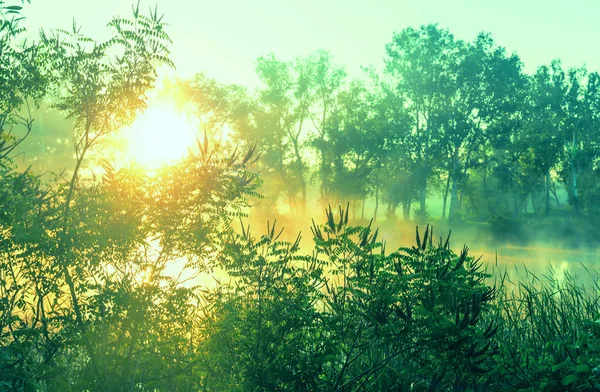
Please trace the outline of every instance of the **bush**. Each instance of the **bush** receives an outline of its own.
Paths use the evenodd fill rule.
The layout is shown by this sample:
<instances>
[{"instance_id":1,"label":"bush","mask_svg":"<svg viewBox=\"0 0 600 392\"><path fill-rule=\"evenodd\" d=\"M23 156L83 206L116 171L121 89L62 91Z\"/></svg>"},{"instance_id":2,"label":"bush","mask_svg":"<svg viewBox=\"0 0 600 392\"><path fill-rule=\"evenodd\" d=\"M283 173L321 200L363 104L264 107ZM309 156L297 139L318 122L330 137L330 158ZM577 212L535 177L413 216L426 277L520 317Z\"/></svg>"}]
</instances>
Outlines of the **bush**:
<instances>
[{"instance_id":1,"label":"bush","mask_svg":"<svg viewBox=\"0 0 600 392\"><path fill-rule=\"evenodd\" d=\"M312 227L315 247L312 255L299 255L299 240L292 244L279 241L274 227L269 227L268 233L255 240L246 229L234 238L220 265L234 279L206 295L205 341L202 346L205 360L203 369L205 390L374 390L405 389L416 390L483 387L487 384L483 375L493 369L494 363L488 354L496 328L494 323L484 323L481 316L490 310L495 291L483 283L486 277L479 262L468 256L466 247L459 256L451 252L448 241L433 245L431 229L427 228L421 240L418 233L416 246L386 254L385 247L371 227L348 227L348 210L341 210L336 221L331 210L327 211L328 223Z\"/></svg>"}]
</instances>

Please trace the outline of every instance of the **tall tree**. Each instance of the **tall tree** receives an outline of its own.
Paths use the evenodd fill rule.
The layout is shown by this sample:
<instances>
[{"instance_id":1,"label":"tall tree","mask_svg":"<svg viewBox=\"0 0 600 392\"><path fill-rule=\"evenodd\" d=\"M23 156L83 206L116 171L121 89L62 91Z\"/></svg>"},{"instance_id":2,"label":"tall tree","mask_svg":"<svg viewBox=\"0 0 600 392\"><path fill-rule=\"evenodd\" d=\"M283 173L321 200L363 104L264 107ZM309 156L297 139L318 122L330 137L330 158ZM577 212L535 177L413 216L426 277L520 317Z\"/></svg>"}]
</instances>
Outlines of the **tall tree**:
<instances>
[{"instance_id":1,"label":"tall tree","mask_svg":"<svg viewBox=\"0 0 600 392\"><path fill-rule=\"evenodd\" d=\"M456 44L453 37L448 30L442 29L435 25L427 25L418 29L408 28L394 35L391 43L386 46L386 73L395 78L397 91L403 98L413 119L414 126L413 130L416 161L414 168L419 188L420 219L426 217L426 206L428 183L436 168L436 157L440 157L440 148L441 128L440 117L448 98L448 94L452 84L450 61L456 49Z\"/></svg>"},{"instance_id":2,"label":"tall tree","mask_svg":"<svg viewBox=\"0 0 600 392\"><path fill-rule=\"evenodd\" d=\"M108 382L101 363L100 350L89 337L89 314L86 310L86 290L90 277L84 272L94 272L81 268L82 264L93 262L77 251L75 246L79 241L77 220L73 220L72 209L77 200L82 166L89 151L107 135L132 121L139 110L145 107L146 91L152 87L156 78L156 66L162 63L170 64L168 46L170 40L164 29L162 18L155 10L149 17L141 14L138 7L133 7L133 19L115 18L109 25L114 31L114 37L103 43L98 43L83 35L80 28L74 23L71 31L59 30L49 35L42 33L43 44L52 56L52 67L55 73L58 94L56 107L68 117L74 119L73 139L76 161L69 184L64 192L60 217L60 230L56 234L58 251L54 256L54 262L59 273L58 278L66 283L68 290L75 328L81 336L94 373L97 379L99 389L106 389L104 383Z\"/></svg>"},{"instance_id":3,"label":"tall tree","mask_svg":"<svg viewBox=\"0 0 600 392\"><path fill-rule=\"evenodd\" d=\"M331 129L334 125L332 119L338 109L338 96L343 86L346 75L345 69L339 65L333 63L331 56L328 52L321 50L303 60L306 68L310 70L312 85L313 103L309 113L315 132L312 137L312 145L318 153L318 174L320 181L320 190L321 204L323 208L329 204L332 190L332 169L331 164L334 158L326 145L331 142Z\"/></svg>"},{"instance_id":4,"label":"tall tree","mask_svg":"<svg viewBox=\"0 0 600 392\"><path fill-rule=\"evenodd\" d=\"M563 147L564 139L560 136L565 120L566 76L559 61L554 61L548 66L540 66L533 76L531 87L531 110L530 114L531 128L531 136L530 141L532 160L530 167L537 172L533 175L543 181L544 209L546 214L550 214L550 194L552 186L552 181L551 171L556 168Z\"/></svg>"},{"instance_id":5,"label":"tall tree","mask_svg":"<svg viewBox=\"0 0 600 392\"><path fill-rule=\"evenodd\" d=\"M485 88L486 104L482 106L479 114L484 125L484 143L479 150L478 159L478 167L482 174L482 187L488 201L488 208L493 216L504 215L506 211L511 210L514 217L521 212L523 198L518 186L519 160L521 155L528 147L524 131L528 107L528 79L523 72L521 60L516 54L508 55L504 49L500 47L494 50L487 63ZM497 203L496 194L504 201L509 201L505 196L510 195L512 202L500 209L501 204ZM490 177L497 181L495 189L491 187Z\"/></svg>"},{"instance_id":6,"label":"tall tree","mask_svg":"<svg viewBox=\"0 0 600 392\"><path fill-rule=\"evenodd\" d=\"M375 205L375 215L376 219L380 198L388 205L386 214L387 218L395 218L395 212L398 205L402 203L403 215L405 220L409 219L412 202L417 199L418 191L413 174L415 160L411 153L414 149L414 140L411 133L412 127L411 119L404 107L403 99L387 81L383 80L375 73L371 71L370 76L372 85L367 98L370 106L371 130L374 134L373 141L369 146L372 150L373 157L371 181L374 189Z\"/></svg>"},{"instance_id":7,"label":"tall tree","mask_svg":"<svg viewBox=\"0 0 600 392\"><path fill-rule=\"evenodd\" d=\"M590 73L584 68L572 68L567 73L568 88L566 94L566 116L562 134L564 146L562 157L562 166L561 175L567 187L570 203L577 212L587 207L586 202L590 188L590 184L597 180L595 173L598 156L598 145L597 141L600 130L598 119L599 83L599 77L597 73Z\"/></svg>"},{"instance_id":8,"label":"tall tree","mask_svg":"<svg viewBox=\"0 0 600 392\"><path fill-rule=\"evenodd\" d=\"M382 135L376 129L372 106L372 94L362 80L355 80L343 91L339 95L339 110L336 114L336 126L330 130L332 138L329 144L332 149L333 163L333 191L337 201L341 203L352 202L353 206L353 217L355 217L358 202L362 202L363 209L362 214L364 218L364 206L371 187L373 183L372 175L382 151L383 143Z\"/></svg>"},{"instance_id":9,"label":"tall tree","mask_svg":"<svg viewBox=\"0 0 600 392\"><path fill-rule=\"evenodd\" d=\"M304 210L306 201L306 168L302 151L302 128L308 115L305 89L294 76L292 64L281 61L271 55L257 59L257 72L264 85L259 94L260 105L256 116L257 128L265 137L260 139L266 141L262 148L264 152L264 161L268 168L274 171L279 176L278 183L286 192L288 203L292 209Z\"/></svg>"},{"instance_id":10,"label":"tall tree","mask_svg":"<svg viewBox=\"0 0 600 392\"><path fill-rule=\"evenodd\" d=\"M7 157L29 134L33 127L34 120L32 112L35 105L39 105L50 83L51 77L48 67L49 63L48 53L43 46L36 42L28 42L21 37L25 31L19 23L23 18L20 14L22 6L18 5L9 5L0 0L0 157Z\"/></svg>"}]
</instances>

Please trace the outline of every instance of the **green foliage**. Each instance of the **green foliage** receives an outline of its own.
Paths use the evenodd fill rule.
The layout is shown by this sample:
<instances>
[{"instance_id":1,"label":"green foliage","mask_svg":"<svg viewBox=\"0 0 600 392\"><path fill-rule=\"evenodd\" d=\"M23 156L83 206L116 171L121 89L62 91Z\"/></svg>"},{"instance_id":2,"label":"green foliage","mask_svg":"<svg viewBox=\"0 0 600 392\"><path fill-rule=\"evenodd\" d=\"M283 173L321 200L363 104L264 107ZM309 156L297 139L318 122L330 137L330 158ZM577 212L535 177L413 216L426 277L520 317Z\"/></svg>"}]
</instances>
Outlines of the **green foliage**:
<instances>
[{"instance_id":1,"label":"green foliage","mask_svg":"<svg viewBox=\"0 0 600 392\"><path fill-rule=\"evenodd\" d=\"M102 136L117 130L131 122L140 109L145 109L146 90L152 88L156 77L155 68L161 64L172 64L168 58L170 38L165 31L161 16L155 10L149 17L141 14L138 7L133 7L133 19L116 18L107 25L114 30L113 37L106 42L98 43L83 35L80 28L74 22L71 30L57 30L48 35L43 32L41 36L43 45L49 52L52 59L52 69L57 79L56 90L58 101L55 107L64 113L67 118L73 118L75 122L74 134L75 148L79 160Z\"/></svg>"},{"instance_id":2,"label":"green foliage","mask_svg":"<svg viewBox=\"0 0 600 392\"><path fill-rule=\"evenodd\" d=\"M78 28L42 36L42 43L1 53L3 62L16 68L2 68L3 76L15 78L2 85L15 99L2 99L2 126L18 117L19 109L29 101L41 99L50 82L58 101L56 108L75 120L73 132L76 164L69 183L42 184L39 178L27 172L16 173L7 155L18 141L3 145L1 160L1 234L0 289L2 293L0 331L0 380L3 390L82 390L179 389L194 385L193 368L197 360L194 349L197 290L184 283L182 275L195 276L207 269L209 257L217 252L230 229L229 220L244 213L245 195L255 195L257 178L245 169L253 159L253 147L245 155L235 152L228 155L210 147L207 140L199 144L199 154L191 154L180 162L151 175L135 167L116 170L106 163L102 181L91 179L80 181L80 171L88 152L106 135L128 123L145 104L145 94L156 78L155 66L171 62L166 58L168 38L156 10L148 18L133 8L133 20L115 19L108 25L115 29L114 37L101 45L81 35ZM36 90L22 89L20 83L33 86L19 67L14 57L32 48L48 55L44 58L48 79ZM16 37L20 31L3 31L3 44ZM31 130L31 117L25 125ZM176 265L183 258L185 265Z\"/></svg>"},{"instance_id":3,"label":"green foliage","mask_svg":"<svg viewBox=\"0 0 600 392\"><path fill-rule=\"evenodd\" d=\"M454 223L462 221L518 220L530 214L547 215L560 208L566 191L569 209L576 213L597 214L598 146L599 75L582 68L564 70L559 60L526 75L520 58L495 43L490 34L482 33L470 41L456 39L451 32L436 25L426 25L419 28L407 28L395 34L385 50L385 69L380 73L368 67L360 78L346 80L344 69L336 64L326 51L318 51L307 57L284 61L272 54L258 58L256 72L262 83L254 95L239 86L221 85L201 74L190 81L179 81L178 86L192 102L192 112L200 119L201 127L209 134L222 132L225 123L232 129L235 143L256 143L262 154L258 164L264 180L262 191L267 197L260 207L270 212L276 211L280 202L286 203L291 213L304 213L311 190L319 195L316 201L321 205L351 202L355 219L357 206L362 207L374 201L376 210L366 212L378 218L380 202L387 205L386 217L396 219L396 208L401 205L404 219L416 218L419 224L434 216L428 207L433 197L442 199L442 218Z\"/></svg>"},{"instance_id":4,"label":"green foliage","mask_svg":"<svg viewBox=\"0 0 600 392\"><path fill-rule=\"evenodd\" d=\"M369 227L348 226L348 209L341 210L338 218L328 209L326 224L313 226L314 253L302 256L297 244L279 241L280 232L269 225L266 234L257 239L250 236L249 227L233 238L219 264L231 281L219 285L204 296L205 305L203 354L204 362L199 368L205 390L332 390L594 390L599 386L596 379L598 334L596 318L599 310L597 298L567 275L565 281L551 280L544 282L535 277L531 284L519 283L517 292L505 275L492 286L479 261L468 256L466 246L459 256L451 251L447 241L434 245L429 227L421 239L417 230L416 246L400 249L387 255L377 233Z\"/></svg>"},{"instance_id":5,"label":"green foliage","mask_svg":"<svg viewBox=\"0 0 600 392\"><path fill-rule=\"evenodd\" d=\"M230 230L229 221L241 213L245 194L256 187L255 176L244 170L251 155L220 158L215 151L203 150L199 155L193 155L153 176L134 168L117 170L107 167L102 181L79 187L73 196L69 217L70 230L65 237L62 228L64 201L69 188L64 186L54 192L44 189L36 178L28 174L5 173L2 178L2 261L0 265L3 300L1 305L2 379L18 390L28 383L37 383L35 388L57 390L74 389L123 390L134 382L137 388L175 390L195 383L193 368L197 362L198 317L198 288L185 283L183 276L194 277L210 268L209 257L218 252ZM74 295L79 307L79 315L72 304ZM64 274L64 262L69 266L69 275ZM186 259L185 266L178 265L177 259ZM73 292L65 279L72 281Z\"/></svg>"},{"instance_id":6,"label":"green foliage","mask_svg":"<svg viewBox=\"0 0 600 392\"><path fill-rule=\"evenodd\" d=\"M204 387L208 390L329 390L446 389L450 387L485 385L482 374L490 371L494 364L488 354L496 328L494 323L484 324L481 316L490 310L495 291L484 284L485 275L477 261L467 255L466 247L461 255L453 254L447 243L433 244L429 227L422 240L417 236L417 245L386 255L377 233L366 227L348 227L348 209L340 210L339 219L335 220L332 211L328 210L326 224L313 226L315 249L312 255L299 255L299 239L294 243L281 242L274 226L258 239L253 239L246 227L232 241L220 265L232 280L219 286L206 295L205 344Z\"/></svg>"},{"instance_id":7,"label":"green foliage","mask_svg":"<svg viewBox=\"0 0 600 392\"><path fill-rule=\"evenodd\" d=\"M549 274L539 278L527 270L527 280L515 283L509 281L505 271L500 276L497 284L500 289L496 308L488 315L499 324L498 349L494 356L498 363L496 370L492 375L500 385L510 390L586 391L597 390L600 386L598 374L598 352L599 348L597 315L599 311L598 300L598 281L595 277L590 284L580 283L568 273L560 280L556 272L550 269Z\"/></svg>"},{"instance_id":8,"label":"green foliage","mask_svg":"<svg viewBox=\"0 0 600 392\"><path fill-rule=\"evenodd\" d=\"M281 240L282 230L268 223L266 234L255 237L244 223L250 198L261 198L255 162L268 180L278 177L274 194L282 192L299 212L304 208L309 177L308 148L313 148L319 160L315 173L321 181L321 201L345 198L363 202L372 194L388 203L390 217L401 203L407 219L413 202L419 200L418 216L427 217L426 194L436 177L445 178L450 218L459 217L460 202L468 195L473 206L487 202L489 216L509 229L527 201L544 180L546 205L552 179L566 183L573 208L593 210L597 194L598 75L579 68L564 73L558 61L527 78L517 56L508 56L484 34L471 43L455 40L449 32L433 25L399 32L387 48L388 66L383 78L370 69L367 79L343 85L345 72L324 52L288 63L269 55L258 60L257 72L264 84L255 98L238 86L223 86L201 75L189 83L180 83L205 131L197 152L151 173L133 165L119 169L105 162L101 179L81 175L90 153L106 136L127 124L146 106L146 92L155 85L156 67L169 62L169 38L156 10L145 16L134 6L132 19L113 19L113 38L100 44L81 34L79 27L42 35L39 43L20 42L20 7L0 1L0 387L9 391L151 391L204 390L208 391L501 390L600 390L600 337L598 283L587 289L570 276L512 284L504 273L493 285L480 260L470 257L466 246L456 255L446 239L434 244L432 228L416 234L415 245L388 252L372 222L358 227L350 223L350 207L326 210L324 223L311 225L313 243L305 252L300 236L292 243ZM29 171L17 171L9 155L25 137L13 135L12 128L23 127L25 136L32 130L31 104L39 104L49 91L55 100L54 108L73 120L75 166L67 183L58 178L46 183ZM246 151L211 142L227 126L235 126L235 140L246 144ZM217 282L211 288L198 282L209 272ZM496 199L488 199L490 187L500 190ZM239 217L240 230L231 225Z\"/></svg>"},{"instance_id":9,"label":"green foliage","mask_svg":"<svg viewBox=\"0 0 600 392\"><path fill-rule=\"evenodd\" d=\"M25 31L18 23L24 18L20 16L22 7L0 1L0 157L6 157L22 142L32 129L33 119L31 113L34 104L39 104L46 92L51 78L48 66L49 60L49 54L40 44L27 42L20 38ZM26 109L25 114L23 110L24 105Z\"/></svg>"}]
</instances>

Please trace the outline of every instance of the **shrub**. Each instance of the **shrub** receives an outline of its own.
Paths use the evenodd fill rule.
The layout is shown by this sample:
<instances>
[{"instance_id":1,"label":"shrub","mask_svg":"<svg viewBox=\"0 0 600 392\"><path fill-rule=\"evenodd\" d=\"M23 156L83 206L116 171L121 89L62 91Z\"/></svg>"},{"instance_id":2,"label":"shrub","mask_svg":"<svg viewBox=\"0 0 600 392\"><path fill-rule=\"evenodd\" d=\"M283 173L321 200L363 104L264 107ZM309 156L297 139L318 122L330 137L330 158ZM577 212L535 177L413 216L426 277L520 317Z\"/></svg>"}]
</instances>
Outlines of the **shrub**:
<instances>
[{"instance_id":1,"label":"shrub","mask_svg":"<svg viewBox=\"0 0 600 392\"><path fill-rule=\"evenodd\" d=\"M323 225L313 225L314 251L312 255L300 255L299 239L292 244L279 241L274 227L269 227L268 233L255 240L246 228L234 238L220 265L233 278L230 283L220 285L206 296L205 340L203 344L204 386L207 390L390 390L425 390L485 387L485 375L495 365L488 354L496 328L493 322L484 323L481 316L490 310L495 290L485 284L480 262L468 256L466 246L460 256L453 253L447 240L434 245L429 227L421 239L417 230L416 246L386 254L385 247L371 227L348 226L348 210L341 209L336 220L331 210L327 210L327 222Z\"/></svg>"}]
</instances>

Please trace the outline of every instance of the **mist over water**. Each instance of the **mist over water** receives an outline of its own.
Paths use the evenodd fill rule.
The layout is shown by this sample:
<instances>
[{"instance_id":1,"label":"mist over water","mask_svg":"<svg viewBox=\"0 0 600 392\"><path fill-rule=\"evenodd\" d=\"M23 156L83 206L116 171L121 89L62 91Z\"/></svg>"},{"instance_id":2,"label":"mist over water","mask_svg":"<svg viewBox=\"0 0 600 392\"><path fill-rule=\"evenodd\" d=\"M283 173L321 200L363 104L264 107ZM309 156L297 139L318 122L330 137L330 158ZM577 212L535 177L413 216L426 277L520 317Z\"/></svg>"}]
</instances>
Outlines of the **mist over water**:
<instances>
[{"instance_id":1,"label":"mist over water","mask_svg":"<svg viewBox=\"0 0 600 392\"><path fill-rule=\"evenodd\" d=\"M506 273L506 277L514 283L534 279L554 279L561 281L569 274L579 283L589 285L599 277L600 259L599 247L594 242L591 233L583 234L560 226L557 222L546 224L543 229L533 228L526 224L516 225L510 230L487 223L449 223L437 218L431 219L431 223L421 224L415 222L398 219L392 220L380 216L372 224L373 229L379 229L379 240L385 242L386 252L390 253L401 247L411 247L415 245L417 226L421 235L428 224L433 228L433 241L445 241L450 232L450 246L458 255L466 244L470 256L476 259L480 258L489 273L496 276ZM246 221L250 225L254 235L261 235L266 232L267 224L275 221L279 229L283 228L281 239L292 242L301 234L301 252L310 255L314 247L310 228L313 221L318 225L326 222L325 213L318 207L313 207L303 216L286 213L263 212L254 210ZM368 226L370 219L350 219L350 225ZM338 207L333 209L335 217L338 213Z\"/></svg>"}]
</instances>

